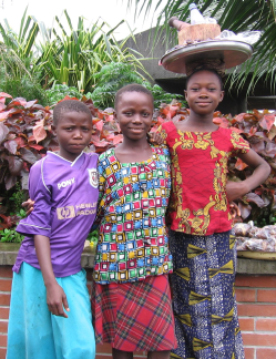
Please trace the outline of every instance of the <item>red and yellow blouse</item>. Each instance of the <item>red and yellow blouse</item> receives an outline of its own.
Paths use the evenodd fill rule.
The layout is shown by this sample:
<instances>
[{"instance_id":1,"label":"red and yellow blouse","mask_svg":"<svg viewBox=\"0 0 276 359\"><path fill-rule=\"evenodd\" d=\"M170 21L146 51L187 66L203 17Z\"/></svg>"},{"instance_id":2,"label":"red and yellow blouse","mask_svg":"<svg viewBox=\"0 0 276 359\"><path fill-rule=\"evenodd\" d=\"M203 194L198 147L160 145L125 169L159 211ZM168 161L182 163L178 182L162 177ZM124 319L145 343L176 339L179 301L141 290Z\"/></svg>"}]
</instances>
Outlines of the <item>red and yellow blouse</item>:
<instances>
[{"instance_id":1,"label":"red and yellow blouse","mask_svg":"<svg viewBox=\"0 0 276 359\"><path fill-rule=\"evenodd\" d=\"M235 156L241 153L247 153L250 149L249 144L237 133L230 129L223 128L219 127L216 131L207 133L197 132L183 132L177 129L173 122L168 122L163 124L159 130L164 140L164 143L169 147L172 163L172 195L169 213L169 221L173 230L195 235L209 235L227 231L231 229L232 221L225 189L227 180L227 170L229 157Z\"/></svg>"}]
</instances>

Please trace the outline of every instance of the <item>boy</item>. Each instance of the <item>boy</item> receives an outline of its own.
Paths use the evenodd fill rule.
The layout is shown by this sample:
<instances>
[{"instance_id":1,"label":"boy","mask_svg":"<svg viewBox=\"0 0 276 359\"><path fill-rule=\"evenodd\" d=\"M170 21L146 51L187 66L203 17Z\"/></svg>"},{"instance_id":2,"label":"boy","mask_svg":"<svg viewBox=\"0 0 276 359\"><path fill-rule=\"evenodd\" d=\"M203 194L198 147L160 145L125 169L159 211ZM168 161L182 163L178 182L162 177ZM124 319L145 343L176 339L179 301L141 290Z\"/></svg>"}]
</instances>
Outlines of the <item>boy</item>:
<instances>
[{"instance_id":1,"label":"boy","mask_svg":"<svg viewBox=\"0 0 276 359\"><path fill-rule=\"evenodd\" d=\"M95 217L98 197L97 154L83 154L84 148L91 142L92 116L86 105L78 101L68 100L60 103L55 107L53 115L53 131L56 135L61 149L58 154L50 152L31 168L29 184L30 196L35 202L35 207L31 214L19 223L17 231L26 235L23 241L14 268L8 336L8 346L7 359L93 359L95 355L94 331L91 322L90 300L87 288L85 271L81 267L81 255L84 243Z\"/></svg>"}]
</instances>

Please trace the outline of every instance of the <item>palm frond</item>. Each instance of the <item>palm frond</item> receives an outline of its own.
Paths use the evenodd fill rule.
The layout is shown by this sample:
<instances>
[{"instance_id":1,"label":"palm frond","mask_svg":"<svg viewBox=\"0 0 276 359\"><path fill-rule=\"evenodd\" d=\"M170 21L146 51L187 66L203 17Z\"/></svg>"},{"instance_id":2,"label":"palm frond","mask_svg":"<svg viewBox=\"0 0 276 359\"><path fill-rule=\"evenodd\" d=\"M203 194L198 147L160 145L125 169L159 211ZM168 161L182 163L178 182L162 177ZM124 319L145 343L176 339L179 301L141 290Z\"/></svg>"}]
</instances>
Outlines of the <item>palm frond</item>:
<instances>
[{"instance_id":1,"label":"palm frond","mask_svg":"<svg viewBox=\"0 0 276 359\"><path fill-rule=\"evenodd\" d=\"M247 90L248 93L252 91L257 81L266 80L271 84L273 93L275 90L275 67L276 49L275 45L276 27L276 0L270 0L189 0L184 2L181 0L168 0L165 2L158 1L157 3L152 0L126 0L128 7L134 6L137 14L146 7L149 10L155 2L155 11L158 15L157 25L154 37L154 44L158 39L160 42L160 33L165 32L168 46L172 47L175 43L169 43L169 36L174 32L174 38L176 42L176 32L168 28L168 19L172 16L176 16L183 21L189 21L189 12L188 7L191 2L196 3L200 11L206 16L210 16L215 17L223 30L225 29L233 31L237 33L250 30L259 30L264 32L262 38L255 47L255 51L253 56L247 63L239 69L239 74L235 70L235 75L231 76L232 86L236 85L238 80L241 84L245 84L245 78L251 77L250 84Z\"/></svg>"}]
</instances>

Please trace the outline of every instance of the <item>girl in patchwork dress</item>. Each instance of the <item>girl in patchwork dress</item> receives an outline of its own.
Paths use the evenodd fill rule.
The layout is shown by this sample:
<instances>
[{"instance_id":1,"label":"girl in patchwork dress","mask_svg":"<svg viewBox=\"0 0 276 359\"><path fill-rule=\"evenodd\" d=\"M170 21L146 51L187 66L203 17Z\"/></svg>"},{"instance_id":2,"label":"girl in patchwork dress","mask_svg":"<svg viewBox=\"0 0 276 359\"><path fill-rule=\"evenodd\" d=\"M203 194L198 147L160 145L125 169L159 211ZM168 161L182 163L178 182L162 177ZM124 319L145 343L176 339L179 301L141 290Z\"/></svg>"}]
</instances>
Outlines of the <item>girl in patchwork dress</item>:
<instances>
[{"instance_id":1,"label":"girl in patchwork dress","mask_svg":"<svg viewBox=\"0 0 276 359\"><path fill-rule=\"evenodd\" d=\"M153 97L147 89L139 85L133 84L124 87L117 92L115 100L115 113L124 137L122 144L103 153L99 159L99 198L98 221L100 232L94 271L94 286L92 296L92 309L97 343L109 342L112 347L113 359L133 359L133 352L147 351L150 359L169 359L171 349L176 348L174 331L174 319L172 309L168 274L172 272L172 258L168 248L168 239L165 226L165 214L170 194L171 184L169 150L164 146L151 146L146 138L151 127L153 111Z\"/></svg>"},{"instance_id":2,"label":"girl in patchwork dress","mask_svg":"<svg viewBox=\"0 0 276 359\"><path fill-rule=\"evenodd\" d=\"M213 113L219 103L223 99L222 80L216 71L202 69L187 77L187 90L185 94L190 110L190 116L184 121L176 123L168 122L162 125L160 132L165 144L169 147L172 163L172 195L169 216L171 225L170 238L170 249L173 256L174 271L171 277L171 281L178 348L172 352L171 358L228 359L244 359L244 354L242 340L238 322L234 290L235 268L235 253L234 238L230 236L231 222L229 202L246 194L263 182L268 177L270 169L267 163L252 150L244 139L231 129L220 128L213 123ZM237 156L254 169L254 173L242 182L227 182L227 166L229 156Z\"/></svg>"}]
</instances>

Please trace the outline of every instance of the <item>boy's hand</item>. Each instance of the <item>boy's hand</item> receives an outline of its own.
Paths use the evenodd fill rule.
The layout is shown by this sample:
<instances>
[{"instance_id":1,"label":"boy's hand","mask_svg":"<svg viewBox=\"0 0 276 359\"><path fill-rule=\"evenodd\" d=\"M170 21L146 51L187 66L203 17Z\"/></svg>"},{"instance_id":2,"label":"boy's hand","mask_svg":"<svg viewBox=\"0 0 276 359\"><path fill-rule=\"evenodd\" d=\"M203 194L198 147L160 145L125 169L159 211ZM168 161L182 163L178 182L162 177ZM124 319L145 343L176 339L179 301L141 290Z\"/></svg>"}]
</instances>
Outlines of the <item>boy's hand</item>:
<instances>
[{"instance_id":1,"label":"boy's hand","mask_svg":"<svg viewBox=\"0 0 276 359\"><path fill-rule=\"evenodd\" d=\"M63 307L67 311L69 311L69 307L68 305L67 298L61 286L56 282L46 287L47 291L47 303L49 311L54 315L63 317L68 318L68 315L65 313Z\"/></svg>"},{"instance_id":2,"label":"boy's hand","mask_svg":"<svg viewBox=\"0 0 276 359\"><path fill-rule=\"evenodd\" d=\"M35 202L33 201L29 198L28 200L22 203L22 207L25 209L26 213L26 215L28 215L33 211Z\"/></svg>"},{"instance_id":3,"label":"boy's hand","mask_svg":"<svg viewBox=\"0 0 276 359\"><path fill-rule=\"evenodd\" d=\"M151 132L149 134L148 132L149 138L149 142L154 144L161 145L165 142L164 141L161 135L159 134L161 133Z\"/></svg>"},{"instance_id":4,"label":"boy's hand","mask_svg":"<svg viewBox=\"0 0 276 359\"><path fill-rule=\"evenodd\" d=\"M245 195L248 191L245 187L242 181L240 182L238 182L228 181L226 185L226 192L229 203L230 203L234 200L239 198Z\"/></svg>"}]
</instances>

